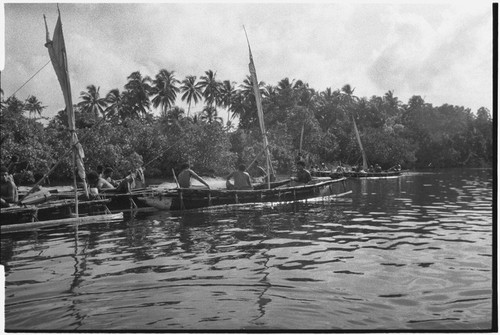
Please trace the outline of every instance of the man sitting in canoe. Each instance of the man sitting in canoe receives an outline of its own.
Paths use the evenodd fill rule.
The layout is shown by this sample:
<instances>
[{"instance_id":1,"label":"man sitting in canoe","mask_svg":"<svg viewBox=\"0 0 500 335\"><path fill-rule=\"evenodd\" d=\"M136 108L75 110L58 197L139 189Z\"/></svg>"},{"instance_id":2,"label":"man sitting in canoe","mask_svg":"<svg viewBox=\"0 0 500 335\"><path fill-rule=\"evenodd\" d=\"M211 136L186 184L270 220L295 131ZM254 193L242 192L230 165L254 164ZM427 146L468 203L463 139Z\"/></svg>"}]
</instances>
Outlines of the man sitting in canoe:
<instances>
[{"instance_id":1,"label":"man sitting in canoe","mask_svg":"<svg viewBox=\"0 0 500 335\"><path fill-rule=\"evenodd\" d=\"M106 168L107 173L104 173L104 176L100 177L96 171L92 171L87 174L87 178L90 188L90 192L92 196L97 196L100 191L112 191L112 193L129 193L133 189L135 185L135 181L137 172L132 172L126 177L118 181L111 179L113 171L113 168ZM106 176L110 179L105 179Z\"/></svg>"},{"instance_id":2,"label":"man sitting in canoe","mask_svg":"<svg viewBox=\"0 0 500 335\"><path fill-rule=\"evenodd\" d=\"M252 174L254 175L252 179L253 183L266 183L267 181L267 173L265 169L260 165L259 161L256 161L255 164L254 172ZM273 182L277 179L276 178L272 171L270 174L270 181Z\"/></svg>"},{"instance_id":3,"label":"man sitting in canoe","mask_svg":"<svg viewBox=\"0 0 500 335\"><path fill-rule=\"evenodd\" d=\"M10 207L11 204L16 204L18 201L18 194L17 187L14 182L12 177L9 173L8 169L6 167L2 166L0 169L1 178L0 183L1 203L1 207Z\"/></svg>"},{"instance_id":4,"label":"man sitting in canoe","mask_svg":"<svg viewBox=\"0 0 500 335\"><path fill-rule=\"evenodd\" d=\"M101 190L108 189L115 189L115 187L101 176L95 171L91 171L86 176L90 191L90 195L94 197L98 195Z\"/></svg>"},{"instance_id":5,"label":"man sitting in canoe","mask_svg":"<svg viewBox=\"0 0 500 335\"><path fill-rule=\"evenodd\" d=\"M306 169L305 168L306 165L304 161L301 161L297 162L297 175L296 177L292 177L292 180L299 183L305 183L303 184L310 182L312 179L310 172Z\"/></svg>"},{"instance_id":6,"label":"man sitting in canoe","mask_svg":"<svg viewBox=\"0 0 500 335\"><path fill-rule=\"evenodd\" d=\"M181 167L182 170L177 177L179 185L182 188L190 188L191 186L191 177L195 178L203 184L209 189L210 189L208 183L191 169L189 163L184 163Z\"/></svg>"},{"instance_id":7,"label":"man sitting in canoe","mask_svg":"<svg viewBox=\"0 0 500 335\"><path fill-rule=\"evenodd\" d=\"M245 171L246 169L245 165L241 163L238 167L238 170L234 171L226 177L226 185L227 189L244 190L252 190L253 188L251 183L251 179L249 173ZM234 186L230 181L231 177L234 181Z\"/></svg>"},{"instance_id":8,"label":"man sitting in canoe","mask_svg":"<svg viewBox=\"0 0 500 335\"><path fill-rule=\"evenodd\" d=\"M106 167L103 171L102 178L104 179L114 187L118 187L120 183L120 181L112 179L114 171L113 168L109 167Z\"/></svg>"}]
</instances>

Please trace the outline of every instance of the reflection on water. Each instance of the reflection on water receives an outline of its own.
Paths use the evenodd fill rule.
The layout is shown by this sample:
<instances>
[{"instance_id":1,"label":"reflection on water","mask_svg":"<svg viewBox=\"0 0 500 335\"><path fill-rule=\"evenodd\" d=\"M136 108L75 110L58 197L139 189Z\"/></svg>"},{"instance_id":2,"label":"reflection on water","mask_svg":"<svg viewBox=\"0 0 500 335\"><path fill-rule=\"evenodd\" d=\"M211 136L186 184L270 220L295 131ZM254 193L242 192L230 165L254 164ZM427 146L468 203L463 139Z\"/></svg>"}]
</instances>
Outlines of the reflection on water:
<instances>
[{"instance_id":1,"label":"reflection on water","mask_svg":"<svg viewBox=\"0 0 500 335\"><path fill-rule=\"evenodd\" d=\"M1 251L6 273L6 328L11 330L135 330L215 329L396 330L483 330L492 328L492 170L458 170L445 172L413 173L396 179L351 181L353 196L333 204L294 204L178 214L160 212L125 222L83 226L76 230L69 228L52 228L34 232L2 236Z\"/></svg>"}]
</instances>

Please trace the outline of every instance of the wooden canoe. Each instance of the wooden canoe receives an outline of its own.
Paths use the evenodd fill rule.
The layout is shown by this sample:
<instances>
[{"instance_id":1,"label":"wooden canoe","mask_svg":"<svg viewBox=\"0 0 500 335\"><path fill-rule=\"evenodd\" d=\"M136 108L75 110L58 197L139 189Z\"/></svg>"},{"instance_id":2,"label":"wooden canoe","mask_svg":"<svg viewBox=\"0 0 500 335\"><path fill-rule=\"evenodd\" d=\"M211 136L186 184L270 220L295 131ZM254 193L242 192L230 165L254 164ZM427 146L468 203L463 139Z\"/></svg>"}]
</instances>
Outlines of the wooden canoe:
<instances>
[{"instance_id":1,"label":"wooden canoe","mask_svg":"<svg viewBox=\"0 0 500 335\"><path fill-rule=\"evenodd\" d=\"M5 225L26 223L33 222L40 222L50 220L54 220L69 218L73 217L75 210L75 199L62 199L58 200L50 200L46 202L34 205L27 205L13 206L0 209L1 226ZM106 205L110 200L105 199L103 200L83 201L79 202L78 210L81 215L88 215L103 214L109 212Z\"/></svg>"},{"instance_id":2,"label":"wooden canoe","mask_svg":"<svg viewBox=\"0 0 500 335\"><path fill-rule=\"evenodd\" d=\"M353 191L348 190L345 182L346 178L333 179L325 178L308 184L296 185L292 185L289 180L287 184L270 189L238 190L180 188L158 191L140 199L148 205L163 210L186 210L211 207L241 205L261 203L283 203L316 199L321 199L345 196Z\"/></svg>"}]
</instances>

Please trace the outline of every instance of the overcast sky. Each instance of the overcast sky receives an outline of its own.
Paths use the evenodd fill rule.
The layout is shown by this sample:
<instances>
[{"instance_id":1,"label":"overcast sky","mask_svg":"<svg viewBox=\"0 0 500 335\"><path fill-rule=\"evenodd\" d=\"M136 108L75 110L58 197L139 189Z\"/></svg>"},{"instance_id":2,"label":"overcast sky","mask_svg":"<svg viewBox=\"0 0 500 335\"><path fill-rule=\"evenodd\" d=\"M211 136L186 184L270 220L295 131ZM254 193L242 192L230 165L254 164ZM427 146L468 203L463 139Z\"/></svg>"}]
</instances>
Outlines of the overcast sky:
<instances>
[{"instance_id":1,"label":"overcast sky","mask_svg":"<svg viewBox=\"0 0 500 335\"><path fill-rule=\"evenodd\" d=\"M102 97L115 87L121 90L134 70L153 77L162 69L174 71L177 79L182 80L188 75L202 76L207 69L216 72L216 78L241 83L248 73L248 51L242 26L245 25L250 41L259 80L275 85L283 78L300 79L316 90L339 89L347 83L355 88L355 95L362 97L380 96L390 90L405 104L412 95L419 95L436 107L445 103L471 108L473 112L483 106L492 110L492 6L490 1L477 1L428 4L415 2L378 4L373 3L320 2L302 3L298 2L180 3L72 3L59 1L67 51L73 99L77 104L81 92L90 84L99 86ZM0 60L5 65L0 77L5 98L11 95L50 60L45 44L44 13L51 38L57 19L56 3L5 3L4 58ZM33 94L47 106L44 115L51 117L64 107L64 101L53 67L49 64L15 95L21 100ZM197 105L191 109L199 112L203 106ZM178 106L185 107L178 97Z\"/></svg>"}]
</instances>

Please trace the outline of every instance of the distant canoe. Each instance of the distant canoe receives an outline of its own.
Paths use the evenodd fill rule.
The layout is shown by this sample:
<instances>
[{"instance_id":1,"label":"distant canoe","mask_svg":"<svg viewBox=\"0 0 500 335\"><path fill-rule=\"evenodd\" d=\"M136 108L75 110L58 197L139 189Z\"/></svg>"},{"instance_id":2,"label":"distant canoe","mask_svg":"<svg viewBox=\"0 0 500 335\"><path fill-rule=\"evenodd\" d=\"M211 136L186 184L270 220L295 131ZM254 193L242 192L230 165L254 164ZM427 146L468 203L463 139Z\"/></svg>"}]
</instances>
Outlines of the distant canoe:
<instances>
[{"instance_id":1,"label":"distant canoe","mask_svg":"<svg viewBox=\"0 0 500 335\"><path fill-rule=\"evenodd\" d=\"M402 171L392 171L370 172L356 172L352 171L339 173L340 172L322 171L315 171L311 172L311 176L322 177L329 177L333 179L342 178L342 177L349 178L357 179L364 178L389 178L401 176Z\"/></svg>"}]
</instances>

